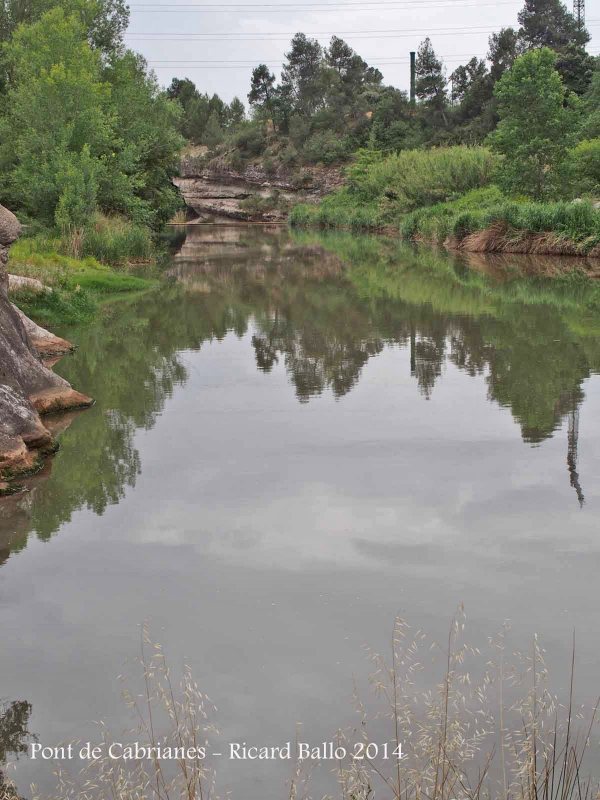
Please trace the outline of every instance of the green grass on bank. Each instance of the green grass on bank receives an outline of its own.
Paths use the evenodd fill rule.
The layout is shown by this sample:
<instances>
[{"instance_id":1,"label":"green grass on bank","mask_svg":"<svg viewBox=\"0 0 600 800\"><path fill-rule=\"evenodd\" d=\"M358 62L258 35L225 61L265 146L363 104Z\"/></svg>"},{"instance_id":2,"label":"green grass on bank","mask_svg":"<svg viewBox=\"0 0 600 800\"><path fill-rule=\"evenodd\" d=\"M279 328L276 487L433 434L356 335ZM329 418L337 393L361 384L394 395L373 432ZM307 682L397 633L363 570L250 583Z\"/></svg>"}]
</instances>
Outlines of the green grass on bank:
<instances>
[{"instance_id":1,"label":"green grass on bank","mask_svg":"<svg viewBox=\"0 0 600 800\"><path fill-rule=\"evenodd\" d=\"M406 215L400 220L399 228L403 237L409 239L420 238L440 243L450 236L460 242L467 236L486 230L497 229L510 239L511 235L518 236L524 234L554 234L556 254L560 254L560 240L564 240L566 252L570 243L576 245L581 254L591 253L600 243L600 211L594 208L591 202L522 202L506 199L495 186L487 190L471 192L456 201L436 205L430 208L424 208Z\"/></svg>"},{"instance_id":2,"label":"green grass on bank","mask_svg":"<svg viewBox=\"0 0 600 800\"><path fill-rule=\"evenodd\" d=\"M89 230L77 232L71 237L59 235L55 232L42 231L18 241L11 247L8 268L9 273L41 281L51 291L41 292L25 288L11 293L11 300L40 325L78 324L93 318L102 297L119 293L146 290L156 285L154 278L158 255L148 231L116 218L99 217ZM144 271L145 277L131 274L132 269Z\"/></svg>"},{"instance_id":3,"label":"green grass on bank","mask_svg":"<svg viewBox=\"0 0 600 800\"><path fill-rule=\"evenodd\" d=\"M405 238L442 243L450 236L460 243L465 237L484 231L495 231L502 239L497 249L505 245L510 249L511 239L522 239L525 235L549 234L547 251L556 254L600 255L600 213L589 200L577 202L535 202L527 199L506 197L492 181L498 160L484 148L451 147L424 151L409 151L385 158L375 153L362 152L348 170L346 186L325 198L317 205L299 204L290 213L290 225L297 227L313 226L357 230L390 230L399 232Z\"/></svg>"},{"instance_id":4,"label":"green grass on bank","mask_svg":"<svg viewBox=\"0 0 600 800\"><path fill-rule=\"evenodd\" d=\"M316 225L327 228L373 229L389 226L398 227L400 215L459 196L473 189L482 189L490 184L498 159L485 148L457 146L423 151L412 150L385 157L381 154L361 150L347 173L347 183L345 187L323 199L319 205L300 204L291 211L290 223L295 226Z\"/></svg>"}]
</instances>

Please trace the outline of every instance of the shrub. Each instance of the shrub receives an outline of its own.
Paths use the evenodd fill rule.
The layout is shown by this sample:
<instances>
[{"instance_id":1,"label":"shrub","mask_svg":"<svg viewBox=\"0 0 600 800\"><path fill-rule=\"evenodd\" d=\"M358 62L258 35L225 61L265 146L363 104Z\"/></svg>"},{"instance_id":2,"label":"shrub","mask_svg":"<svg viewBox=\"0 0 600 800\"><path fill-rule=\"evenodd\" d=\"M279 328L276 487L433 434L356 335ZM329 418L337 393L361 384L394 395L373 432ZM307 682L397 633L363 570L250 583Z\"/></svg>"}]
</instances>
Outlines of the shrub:
<instances>
[{"instance_id":1,"label":"shrub","mask_svg":"<svg viewBox=\"0 0 600 800\"><path fill-rule=\"evenodd\" d=\"M383 197L396 201L399 211L408 211L425 206L429 206L445 200L488 185L499 162L499 158L483 147L470 148L465 146L458 146L424 151L406 151L383 158L380 153L363 154L359 160L349 171L350 187L359 200L371 201Z\"/></svg>"},{"instance_id":2,"label":"shrub","mask_svg":"<svg viewBox=\"0 0 600 800\"><path fill-rule=\"evenodd\" d=\"M264 151L266 146L266 142L262 126L254 124L247 124L234 136L232 141L235 147L239 149L244 154L251 156L260 156Z\"/></svg>"},{"instance_id":3,"label":"shrub","mask_svg":"<svg viewBox=\"0 0 600 800\"><path fill-rule=\"evenodd\" d=\"M581 141L575 149L571 152L569 160L572 172L573 185L573 189L576 194L600 194L600 138Z\"/></svg>"},{"instance_id":4,"label":"shrub","mask_svg":"<svg viewBox=\"0 0 600 800\"><path fill-rule=\"evenodd\" d=\"M329 165L348 158L350 154L346 142L331 131L324 131L313 134L305 143L302 149L302 154L305 161L311 163L316 163L321 162L324 164Z\"/></svg>"}]
</instances>

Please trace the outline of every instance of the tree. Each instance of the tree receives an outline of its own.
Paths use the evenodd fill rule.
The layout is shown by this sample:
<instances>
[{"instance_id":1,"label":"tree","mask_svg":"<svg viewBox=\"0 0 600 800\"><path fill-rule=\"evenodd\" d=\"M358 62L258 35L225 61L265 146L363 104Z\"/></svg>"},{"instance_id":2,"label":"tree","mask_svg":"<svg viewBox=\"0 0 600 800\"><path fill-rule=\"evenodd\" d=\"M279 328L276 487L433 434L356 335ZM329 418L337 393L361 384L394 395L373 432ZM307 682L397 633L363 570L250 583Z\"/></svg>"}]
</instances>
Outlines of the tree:
<instances>
[{"instance_id":1,"label":"tree","mask_svg":"<svg viewBox=\"0 0 600 800\"><path fill-rule=\"evenodd\" d=\"M308 116L314 113L323 101L324 89L322 79L323 57L323 49L317 40L308 38L304 33L298 33L293 37L290 50L286 55L287 63L283 66L282 77L282 84L288 88L295 101L294 106L297 113Z\"/></svg>"},{"instance_id":2,"label":"tree","mask_svg":"<svg viewBox=\"0 0 600 800\"><path fill-rule=\"evenodd\" d=\"M492 34L489 38L488 43L488 51L487 58L491 62L490 71L491 80L493 85L499 81L506 71L512 67L515 61L522 53L522 45L519 39L519 34L511 27L503 28L497 33Z\"/></svg>"},{"instance_id":3,"label":"tree","mask_svg":"<svg viewBox=\"0 0 600 800\"><path fill-rule=\"evenodd\" d=\"M55 8L33 24L20 26L4 49L11 76L5 116L0 119L0 187L12 204L28 214L64 229L92 224L96 210L121 213L140 223L156 226L171 216L180 204L171 179L177 171L182 140L177 131L182 112L178 103L169 102L143 58L129 51L115 53L106 67L101 52L89 45L86 28L75 13L67 17L61 8Z\"/></svg>"},{"instance_id":4,"label":"tree","mask_svg":"<svg viewBox=\"0 0 600 800\"><path fill-rule=\"evenodd\" d=\"M419 47L416 60L416 95L419 99L432 114L434 123L437 116L441 116L445 125L448 125L445 113L445 107L447 103L447 83L442 62L437 57L428 36Z\"/></svg>"},{"instance_id":5,"label":"tree","mask_svg":"<svg viewBox=\"0 0 600 800\"><path fill-rule=\"evenodd\" d=\"M234 130L238 128L245 119L245 106L238 97L234 97L232 101L229 105L226 110L227 128Z\"/></svg>"},{"instance_id":6,"label":"tree","mask_svg":"<svg viewBox=\"0 0 600 800\"><path fill-rule=\"evenodd\" d=\"M594 71L596 59L587 53L584 47L574 42L571 42L558 52L558 57L556 65L556 69L561 76L568 90L574 92L580 96L584 95L590 85Z\"/></svg>"},{"instance_id":7,"label":"tree","mask_svg":"<svg viewBox=\"0 0 600 800\"><path fill-rule=\"evenodd\" d=\"M114 136L110 111L110 86L102 80L100 54L87 44L84 27L74 15L68 17L58 7L44 15L36 24L19 27L5 50L12 77L8 98L8 113L0 122L0 172L9 173L3 181L10 199L30 214L53 223L57 208L61 205L61 224L65 224L67 209L73 207L72 196L77 184L73 173L85 167L91 185L97 180L106 160L111 155ZM65 191L71 198L60 201Z\"/></svg>"},{"instance_id":8,"label":"tree","mask_svg":"<svg viewBox=\"0 0 600 800\"><path fill-rule=\"evenodd\" d=\"M202 138L202 144L206 145L210 148L216 147L223 139L223 132L217 112L213 111L206 125Z\"/></svg>"},{"instance_id":9,"label":"tree","mask_svg":"<svg viewBox=\"0 0 600 800\"><path fill-rule=\"evenodd\" d=\"M90 46L108 56L116 53L123 43L123 36L129 23L129 9L124 0L26 0L0 0L0 42L7 41L20 24L32 24L40 20L44 14L55 8L61 8L67 17L74 13L85 29L85 34Z\"/></svg>"},{"instance_id":10,"label":"tree","mask_svg":"<svg viewBox=\"0 0 600 800\"><path fill-rule=\"evenodd\" d=\"M269 107L274 93L275 75L269 72L268 68L265 64L261 64L253 70L251 80L251 90L248 95L248 100L251 106L265 106Z\"/></svg>"},{"instance_id":11,"label":"tree","mask_svg":"<svg viewBox=\"0 0 600 800\"><path fill-rule=\"evenodd\" d=\"M198 98L199 94L194 82L187 78L181 79L177 78L173 78L171 83L166 91L167 97L171 100L178 100L182 106L185 111L192 101Z\"/></svg>"},{"instance_id":12,"label":"tree","mask_svg":"<svg viewBox=\"0 0 600 800\"><path fill-rule=\"evenodd\" d=\"M331 40L329 48L325 50L325 59L327 64L338 72L341 77L346 74L351 66L353 58L355 54L352 48L343 40L334 35Z\"/></svg>"},{"instance_id":13,"label":"tree","mask_svg":"<svg viewBox=\"0 0 600 800\"><path fill-rule=\"evenodd\" d=\"M566 157L578 119L577 110L579 104L572 94L566 103L567 90L555 68L556 54L547 47L529 52L517 59L512 69L504 75L495 88L500 121L496 131L489 136L490 145L497 152L506 156L499 177L507 190L524 193L540 200L548 196L555 186L557 170Z\"/></svg>"},{"instance_id":14,"label":"tree","mask_svg":"<svg viewBox=\"0 0 600 800\"><path fill-rule=\"evenodd\" d=\"M585 45L590 39L589 34L585 28L580 28L576 19L559 0L525 0L525 6L518 16L520 26L519 37L527 49L546 46L552 49L560 49L572 42L581 46Z\"/></svg>"},{"instance_id":15,"label":"tree","mask_svg":"<svg viewBox=\"0 0 600 800\"><path fill-rule=\"evenodd\" d=\"M149 73L145 59L140 55L128 50L113 59L111 65L103 73L111 88L110 105L116 140L99 185L99 206L109 212L120 212L138 222L156 227L171 218L180 204L177 191L172 183L172 177L178 172L180 151L184 143L179 132L184 114L177 104L169 101L167 93L161 90L153 73Z\"/></svg>"}]
</instances>

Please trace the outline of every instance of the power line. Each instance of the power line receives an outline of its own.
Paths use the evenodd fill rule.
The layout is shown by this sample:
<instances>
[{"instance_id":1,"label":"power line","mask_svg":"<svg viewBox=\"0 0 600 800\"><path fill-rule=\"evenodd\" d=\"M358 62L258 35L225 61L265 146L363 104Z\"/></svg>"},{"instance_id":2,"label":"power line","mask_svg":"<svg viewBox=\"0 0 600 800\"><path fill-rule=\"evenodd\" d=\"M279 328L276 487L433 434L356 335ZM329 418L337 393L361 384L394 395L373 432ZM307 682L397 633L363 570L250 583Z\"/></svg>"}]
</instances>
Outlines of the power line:
<instances>
[{"instance_id":1,"label":"power line","mask_svg":"<svg viewBox=\"0 0 600 800\"><path fill-rule=\"evenodd\" d=\"M180 59L181 60L149 60L147 64L161 68L166 68L170 66L178 66L195 69L248 69L256 66L257 61L236 62L220 61L200 61ZM411 62L409 58L391 58L366 59L371 65L384 67L405 65ZM454 55L440 55L440 58L444 59L446 64L459 63L465 58L475 57L480 58L486 58L486 54L456 54ZM265 65L275 68L283 66L283 62L270 62ZM600 48L590 48L589 53L597 53Z\"/></svg>"},{"instance_id":2,"label":"power line","mask_svg":"<svg viewBox=\"0 0 600 800\"><path fill-rule=\"evenodd\" d=\"M354 31L323 33L308 33L307 35L317 39L340 34L350 38L370 39L407 38L417 35L453 36L458 34L463 35L477 35L494 33L497 29L470 27L466 28L446 29L419 29L399 31ZM287 42L296 33L284 33L262 34L255 36L248 36L242 33L234 33L218 32L220 33L184 34L140 33L127 33L128 36L140 37L136 40L157 41L269 41L275 42L282 41ZM597 21L589 21L588 28L597 25Z\"/></svg>"},{"instance_id":3,"label":"power line","mask_svg":"<svg viewBox=\"0 0 600 800\"><path fill-rule=\"evenodd\" d=\"M482 7L483 3L474 5L466 0L442 0L442 3L436 2L425 2L421 3L416 0L360 0L345 2L335 0L331 3L291 3L287 5L266 3L252 4L243 3L227 5L170 4L166 3L150 4L131 4L130 8L139 10L156 11L171 11L175 9L179 9L213 13L218 12L240 11L246 9L266 9L283 11L296 10L337 10L341 8L353 8L357 6L378 6L398 8L407 7L460 7L465 3L472 8ZM511 5L520 4L520 0L498 0L498 2L485 4L487 6L494 5Z\"/></svg>"}]
</instances>

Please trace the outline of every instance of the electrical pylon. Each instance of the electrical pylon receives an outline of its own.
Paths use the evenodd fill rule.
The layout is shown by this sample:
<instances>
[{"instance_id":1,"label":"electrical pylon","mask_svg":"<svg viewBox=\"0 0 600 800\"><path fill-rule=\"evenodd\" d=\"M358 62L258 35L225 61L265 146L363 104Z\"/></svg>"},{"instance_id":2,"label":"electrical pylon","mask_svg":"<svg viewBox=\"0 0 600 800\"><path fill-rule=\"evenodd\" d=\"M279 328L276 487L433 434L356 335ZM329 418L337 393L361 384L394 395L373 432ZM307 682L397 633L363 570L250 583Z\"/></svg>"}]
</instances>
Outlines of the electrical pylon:
<instances>
[{"instance_id":1,"label":"electrical pylon","mask_svg":"<svg viewBox=\"0 0 600 800\"><path fill-rule=\"evenodd\" d=\"M578 24L579 29L583 28L585 24L585 0L573 0L573 14Z\"/></svg>"}]
</instances>

